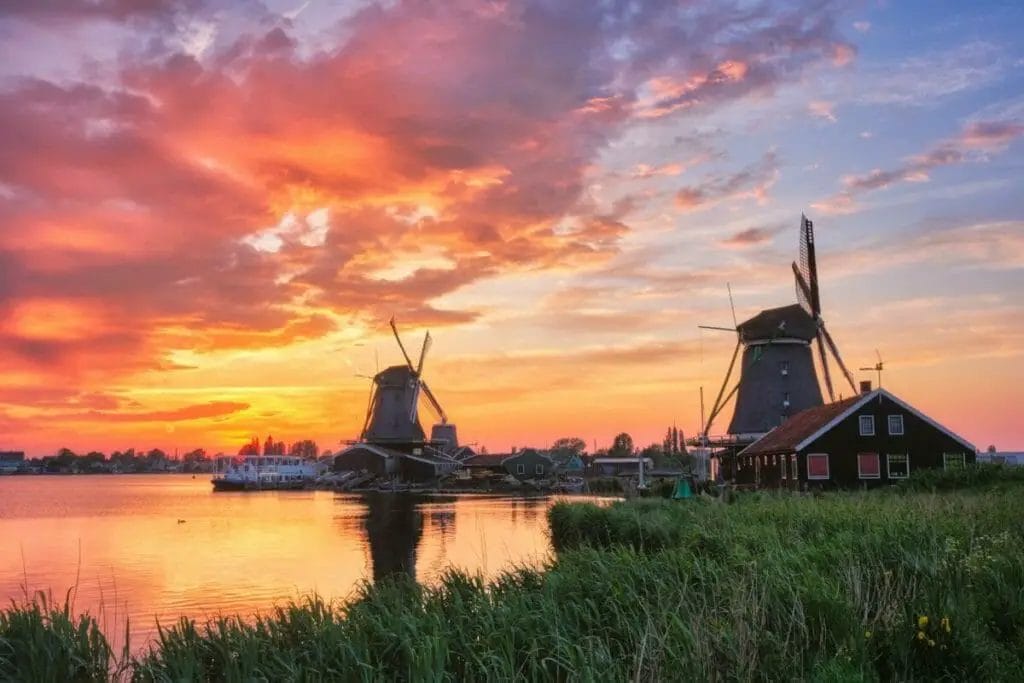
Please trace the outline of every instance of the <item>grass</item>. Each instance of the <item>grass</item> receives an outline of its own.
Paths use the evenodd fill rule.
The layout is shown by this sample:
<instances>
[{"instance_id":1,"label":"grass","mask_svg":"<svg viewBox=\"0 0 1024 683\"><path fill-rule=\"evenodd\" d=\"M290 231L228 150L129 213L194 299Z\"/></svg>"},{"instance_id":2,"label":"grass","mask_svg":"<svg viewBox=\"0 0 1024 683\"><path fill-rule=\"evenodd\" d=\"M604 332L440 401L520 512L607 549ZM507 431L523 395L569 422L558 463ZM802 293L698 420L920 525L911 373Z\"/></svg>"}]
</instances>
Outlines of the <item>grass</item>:
<instances>
[{"instance_id":1,"label":"grass","mask_svg":"<svg viewBox=\"0 0 1024 683\"><path fill-rule=\"evenodd\" d=\"M200 624L185 619L162 629L150 648L117 670L95 623L37 603L11 608L0 617L0 680L103 680L117 676L141 681L242 680L767 680L1015 679L1024 668L1024 522L1019 503L1024 486L1012 481L991 486L964 472L961 491L882 491L805 496L750 494L731 504L701 499L683 502L649 499L608 505L560 503L549 510L549 523L558 558L545 568L512 570L487 586L480 578L452 571L430 588L399 581L365 587L356 600L341 606L312 597L251 620L224 618Z\"/></svg>"}]
</instances>

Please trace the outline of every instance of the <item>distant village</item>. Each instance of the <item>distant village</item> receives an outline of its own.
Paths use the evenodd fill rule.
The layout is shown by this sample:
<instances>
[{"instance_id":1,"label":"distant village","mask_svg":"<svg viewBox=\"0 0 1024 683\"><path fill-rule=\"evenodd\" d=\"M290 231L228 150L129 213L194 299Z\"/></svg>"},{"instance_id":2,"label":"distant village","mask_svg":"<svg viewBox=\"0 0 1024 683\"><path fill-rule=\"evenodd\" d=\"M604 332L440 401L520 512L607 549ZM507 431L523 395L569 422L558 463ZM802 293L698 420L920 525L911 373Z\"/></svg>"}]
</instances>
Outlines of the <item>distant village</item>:
<instances>
[{"instance_id":1,"label":"distant village","mask_svg":"<svg viewBox=\"0 0 1024 683\"><path fill-rule=\"evenodd\" d=\"M77 453L69 448L62 448L53 455L29 458L21 451L0 451L0 474L108 474L213 473L218 459L252 456L296 456L306 460L317 460L322 474L331 471L337 453L330 450L320 451L315 441L306 439L288 443L269 436L263 441L255 437L238 449L237 457L221 453L211 455L201 448L170 454L159 448L114 450L109 455L99 451ZM629 433L621 433L614 437L611 447L587 452L585 440L577 437L559 438L548 448L514 448L507 454L491 454L483 447L480 454L468 454L467 468L507 469L500 464L512 458L507 468L514 476L518 460L541 458L545 477L558 470L580 473L587 471L612 475L627 469L635 474L638 466L613 462L608 459L643 460L651 472L681 472L690 465L683 432L675 427L669 427L662 443L636 448ZM532 463L529 474L536 475L536 463Z\"/></svg>"}]
</instances>

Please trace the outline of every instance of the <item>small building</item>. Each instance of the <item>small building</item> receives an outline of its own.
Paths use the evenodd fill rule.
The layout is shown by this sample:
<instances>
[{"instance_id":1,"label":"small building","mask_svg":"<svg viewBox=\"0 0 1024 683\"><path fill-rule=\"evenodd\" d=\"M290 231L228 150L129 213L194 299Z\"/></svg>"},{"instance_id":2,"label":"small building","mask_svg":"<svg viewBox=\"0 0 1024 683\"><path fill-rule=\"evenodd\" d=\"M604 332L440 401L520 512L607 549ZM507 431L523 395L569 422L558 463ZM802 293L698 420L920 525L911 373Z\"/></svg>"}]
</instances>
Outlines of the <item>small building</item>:
<instances>
[{"instance_id":1,"label":"small building","mask_svg":"<svg viewBox=\"0 0 1024 683\"><path fill-rule=\"evenodd\" d=\"M979 463L997 464L1008 466L1024 466L1024 452L996 451L987 451L989 452L979 453L977 459Z\"/></svg>"},{"instance_id":2,"label":"small building","mask_svg":"<svg viewBox=\"0 0 1024 683\"><path fill-rule=\"evenodd\" d=\"M549 456L534 449L527 448L508 456L502 461L502 465L508 473L520 480L545 479L552 477L558 469L556 463Z\"/></svg>"},{"instance_id":3,"label":"small building","mask_svg":"<svg viewBox=\"0 0 1024 683\"><path fill-rule=\"evenodd\" d=\"M18 451L0 451L0 474L8 474L16 472L24 468L25 464L25 456L24 452Z\"/></svg>"},{"instance_id":4,"label":"small building","mask_svg":"<svg viewBox=\"0 0 1024 683\"><path fill-rule=\"evenodd\" d=\"M804 488L808 487L841 488L882 485L905 479L916 469L961 467L976 461L976 449L972 444L884 389L878 388L841 401L807 409L795 415L741 451L737 456L736 477L738 483L767 487Z\"/></svg>"},{"instance_id":5,"label":"small building","mask_svg":"<svg viewBox=\"0 0 1024 683\"><path fill-rule=\"evenodd\" d=\"M649 474L654 469L654 462L652 458L648 457L641 458L637 457L594 457L590 466L591 474L599 476L638 476L640 464L642 461L645 472Z\"/></svg>"},{"instance_id":6,"label":"small building","mask_svg":"<svg viewBox=\"0 0 1024 683\"><path fill-rule=\"evenodd\" d=\"M582 457L576 453L566 453L548 452L548 456L554 461L560 472L575 475L582 475L586 467Z\"/></svg>"}]
</instances>

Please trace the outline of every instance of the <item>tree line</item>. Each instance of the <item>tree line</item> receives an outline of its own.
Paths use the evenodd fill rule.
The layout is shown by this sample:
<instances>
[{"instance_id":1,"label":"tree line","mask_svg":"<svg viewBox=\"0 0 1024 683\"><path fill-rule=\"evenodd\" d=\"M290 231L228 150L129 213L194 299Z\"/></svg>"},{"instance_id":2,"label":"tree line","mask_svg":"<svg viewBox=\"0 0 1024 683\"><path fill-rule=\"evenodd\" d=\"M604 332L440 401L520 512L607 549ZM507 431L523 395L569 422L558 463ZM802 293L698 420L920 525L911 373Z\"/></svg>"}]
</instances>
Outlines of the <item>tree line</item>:
<instances>
[{"instance_id":1,"label":"tree line","mask_svg":"<svg viewBox=\"0 0 1024 683\"><path fill-rule=\"evenodd\" d=\"M80 454L67 447L59 449L55 455L27 459L26 463L32 470L49 473L147 473L177 471L194 473L209 471L212 465L212 459L203 448L197 448L186 452L180 456L171 456L161 449L155 448L147 450L131 448L114 451L108 455L98 450ZM289 446L283 441L275 441L271 436L262 444L255 436L252 441L240 447L238 455L291 455L306 458L316 458L319 454L316 442L308 439L296 441Z\"/></svg>"}]
</instances>

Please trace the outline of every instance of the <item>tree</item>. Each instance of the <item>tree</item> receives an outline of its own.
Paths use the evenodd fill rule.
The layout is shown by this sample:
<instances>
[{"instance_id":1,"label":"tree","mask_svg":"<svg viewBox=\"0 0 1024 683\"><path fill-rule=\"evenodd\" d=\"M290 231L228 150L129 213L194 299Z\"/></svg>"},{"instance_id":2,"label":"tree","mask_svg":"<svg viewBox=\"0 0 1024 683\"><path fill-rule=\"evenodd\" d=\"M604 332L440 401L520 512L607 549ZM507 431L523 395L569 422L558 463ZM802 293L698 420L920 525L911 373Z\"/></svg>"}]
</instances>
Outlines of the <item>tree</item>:
<instances>
[{"instance_id":1,"label":"tree","mask_svg":"<svg viewBox=\"0 0 1024 683\"><path fill-rule=\"evenodd\" d=\"M252 440L240 448L238 454L242 456L259 455L260 453L260 443L258 437L253 437Z\"/></svg>"},{"instance_id":2,"label":"tree","mask_svg":"<svg viewBox=\"0 0 1024 683\"><path fill-rule=\"evenodd\" d=\"M105 469L104 465L106 458L103 453L96 451L91 451L86 455L79 457L79 469L87 471L101 471Z\"/></svg>"},{"instance_id":3,"label":"tree","mask_svg":"<svg viewBox=\"0 0 1024 683\"><path fill-rule=\"evenodd\" d=\"M652 443L640 451L640 456L646 458L650 458L657 461L659 459L665 456L662 444Z\"/></svg>"},{"instance_id":4,"label":"tree","mask_svg":"<svg viewBox=\"0 0 1024 683\"><path fill-rule=\"evenodd\" d=\"M586 448L586 444L583 439L576 437L564 437L556 440L552 445L550 449L553 455L565 457L578 456L582 456L585 452Z\"/></svg>"},{"instance_id":5,"label":"tree","mask_svg":"<svg viewBox=\"0 0 1024 683\"><path fill-rule=\"evenodd\" d=\"M616 457L628 457L634 455L635 448L632 437L627 433L622 432L614 437L612 446L608 452L609 456Z\"/></svg>"},{"instance_id":6,"label":"tree","mask_svg":"<svg viewBox=\"0 0 1024 683\"><path fill-rule=\"evenodd\" d=\"M289 450L289 455L312 459L316 459L318 452L317 444L313 441L306 438L305 440L297 441L292 444Z\"/></svg>"}]
</instances>

